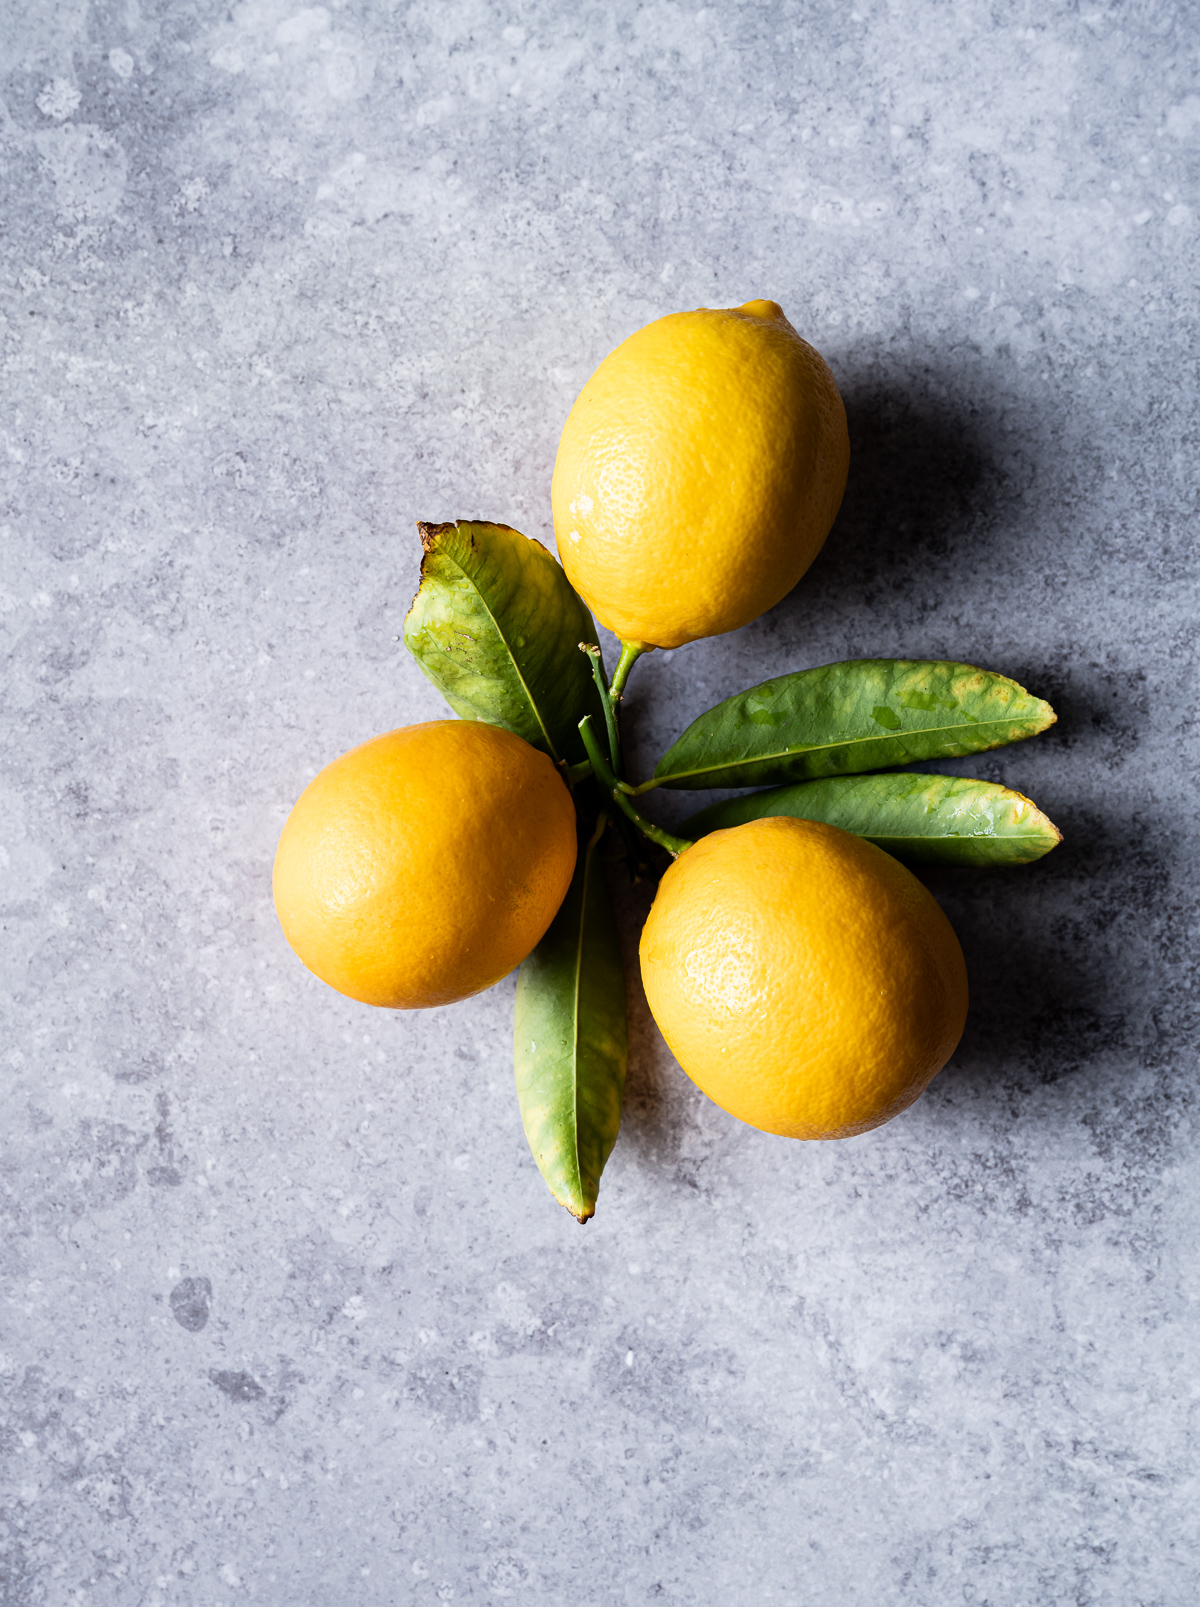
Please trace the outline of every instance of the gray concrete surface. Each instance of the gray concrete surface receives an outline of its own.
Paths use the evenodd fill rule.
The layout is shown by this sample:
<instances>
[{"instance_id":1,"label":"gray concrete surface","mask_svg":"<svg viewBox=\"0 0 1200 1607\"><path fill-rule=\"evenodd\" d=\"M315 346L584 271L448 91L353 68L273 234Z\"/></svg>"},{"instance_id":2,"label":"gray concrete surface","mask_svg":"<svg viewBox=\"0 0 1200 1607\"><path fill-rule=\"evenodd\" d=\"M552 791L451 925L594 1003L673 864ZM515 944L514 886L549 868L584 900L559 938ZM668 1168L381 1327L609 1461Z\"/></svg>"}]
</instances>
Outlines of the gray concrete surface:
<instances>
[{"instance_id":1,"label":"gray concrete surface","mask_svg":"<svg viewBox=\"0 0 1200 1607\"><path fill-rule=\"evenodd\" d=\"M0 1600L8 1607L485 1603L870 1604L1193 1604L1197 1598L1196 765L1197 11L1165 0L1078 4L554 4L9 0L0 6L4 807ZM670 309L772 296L831 361L848 402L855 456L843 516L798 592L748 630L639 665L630 706L640 766L706 704L777 671L868 653L964 657L1013 674L1061 710L1052 734L969 767L1030 792L1067 834L1050 860L1021 872L932 876L969 955L974 1009L960 1053L920 1104L888 1128L843 1145L806 1147L742 1129L697 1094L671 1061L631 983L634 1059L627 1116L594 1223L582 1230L551 1201L525 1149L510 1081L511 980L470 1004L414 1016L376 1012L333 995L295 961L273 921L268 874L277 831L308 778L350 744L441 708L397 639L417 573L416 518L495 517L549 541L549 480L560 422L594 364L632 329ZM622 896L631 955L645 899Z\"/></svg>"}]
</instances>

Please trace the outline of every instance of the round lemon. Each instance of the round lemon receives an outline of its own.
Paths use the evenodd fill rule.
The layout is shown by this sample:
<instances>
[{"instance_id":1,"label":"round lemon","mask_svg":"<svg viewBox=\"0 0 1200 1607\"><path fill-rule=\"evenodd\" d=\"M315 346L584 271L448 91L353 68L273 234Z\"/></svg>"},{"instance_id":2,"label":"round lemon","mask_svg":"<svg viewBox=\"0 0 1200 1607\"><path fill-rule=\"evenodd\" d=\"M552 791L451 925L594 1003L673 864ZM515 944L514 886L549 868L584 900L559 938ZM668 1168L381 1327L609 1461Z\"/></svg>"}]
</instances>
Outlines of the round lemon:
<instances>
[{"instance_id":1,"label":"round lemon","mask_svg":"<svg viewBox=\"0 0 1200 1607\"><path fill-rule=\"evenodd\" d=\"M283 829L274 863L274 905L287 940L307 967L336 990L368 1004L405 1009L452 1003L493 985L522 961L544 935L569 886L576 858L575 810L569 791L553 762L516 735L488 724L449 719L394 730L353 749L323 769L302 794Z\"/></svg>"},{"instance_id":2,"label":"round lemon","mask_svg":"<svg viewBox=\"0 0 1200 1607\"><path fill-rule=\"evenodd\" d=\"M733 310L700 309L664 317L637 332L606 358L581 391L563 429L552 482L553 517L559 556L572 584L599 620L623 640L666 648L739 628L763 613L793 588L820 550L841 503L848 469L849 447L844 408L831 371L818 352L798 335L775 302L755 300Z\"/></svg>"},{"instance_id":3,"label":"round lemon","mask_svg":"<svg viewBox=\"0 0 1200 1607\"><path fill-rule=\"evenodd\" d=\"M710 834L685 851L663 877L640 940L641 971L650 1008L681 1068L720 1107L757 1128L800 1140L850 1137L882 1124L913 1103L950 1057L962 1034L967 1008L967 974L955 932L931 894L907 869L874 845L826 824L773 816Z\"/></svg>"}]
</instances>

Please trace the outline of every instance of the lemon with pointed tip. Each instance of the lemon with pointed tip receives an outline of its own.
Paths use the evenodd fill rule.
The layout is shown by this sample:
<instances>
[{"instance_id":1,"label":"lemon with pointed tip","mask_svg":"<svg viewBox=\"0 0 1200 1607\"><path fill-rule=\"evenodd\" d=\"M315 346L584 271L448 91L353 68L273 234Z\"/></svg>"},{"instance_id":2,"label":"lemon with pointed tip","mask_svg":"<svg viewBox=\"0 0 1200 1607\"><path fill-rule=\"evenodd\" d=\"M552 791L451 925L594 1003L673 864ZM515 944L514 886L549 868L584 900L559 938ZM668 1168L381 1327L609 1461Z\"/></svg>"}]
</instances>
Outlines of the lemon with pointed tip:
<instances>
[{"instance_id":1,"label":"lemon with pointed tip","mask_svg":"<svg viewBox=\"0 0 1200 1607\"><path fill-rule=\"evenodd\" d=\"M775 301L757 300L732 309L702 309L668 315L638 331L607 357L581 390L562 433L551 486L555 535L564 570L597 619L625 641L666 648L740 628L770 608L795 586L821 548L841 503L848 469L849 447L844 407L831 371L819 353L799 336Z\"/></svg>"},{"instance_id":2,"label":"lemon with pointed tip","mask_svg":"<svg viewBox=\"0 0 1200 1607\"><path fill-rule=\"evenodd\" d=\"M950 1057L962 1034L967 1008L967 978L962 953L949 921L924 885L882 849L830 825L787 817L769 817L707 835L686 850L665 873L643 930L640 948L642 978L651 1011L680 1066L707 1095L732 1115L765 1131L802 1140L852 1137L884 1123L912 1104Z\"/></svg>"},{"instance_id":3,"label":"lemon with pointed tip","mask_svg":"<svg viewBox=\"0 0 1200 1607\"><path fill-rule=\"evenodd\" d=\"M492 985L521 963L542 938L568 889L576 860L575 809L569 792L554 762L516 735L493 725L446 719L410 726L377 737L334 760L309 784L292 811L279 841L273 876L275 907L286 938L305 965L332 988L368 1004L408 1009L453 1003Z\"/></svg>"}]
</instances>

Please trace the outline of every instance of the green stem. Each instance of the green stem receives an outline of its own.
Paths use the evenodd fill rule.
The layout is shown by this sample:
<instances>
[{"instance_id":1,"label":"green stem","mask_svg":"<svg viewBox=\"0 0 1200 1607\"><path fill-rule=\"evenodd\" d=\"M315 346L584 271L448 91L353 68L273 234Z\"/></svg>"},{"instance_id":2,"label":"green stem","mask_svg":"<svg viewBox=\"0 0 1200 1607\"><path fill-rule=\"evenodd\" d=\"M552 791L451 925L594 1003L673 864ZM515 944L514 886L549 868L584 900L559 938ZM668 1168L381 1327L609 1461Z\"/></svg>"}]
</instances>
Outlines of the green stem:
<instances>
[{"instance_id":1,"label":"green stem","mask_svg":"<svg viewBox=\"0 0 1200 1607\"><path fill-rule=\"evenodd\" d=\"M657 788L662 785L662 781L653 777L648 780L635 786L622 783L623 789L627 791L630 796L640 796Z\"/></svg>"},{"instance_id":2,"label":"green stem","mask_svg":"<svg viewBox=\"0 0 1200 1607\"><path fill-rule=\"evenodd\" d=\"M580 648L588 655L605 716L610 759L614 773L619 779L623 774L623 763L616 705L604 674L601 650L598 645L581 643Z\"/></svg>"},{"instance_id":3,"label":"green stem","mask_svg":"<svg viewBox=\"0 0 1200 1607\"><path fill-rule=\"evenodd\" d=\"M607 824L607 816L602 810L597 817L594 829L584 849L585 854L591 853L600 842Z\"/></svg>"},{"instance_id":4,"label":"green stem","mask_svg":"<svg viewBox=\"0 0 1200 1607\"><path fill-rule=\"evenodd\" d=\"M610 795L617 806L646 838L662 847L675 858L692 846L692 842L673 835L643 818L632 805L605 758L592 726L592 718L588 714L579 724L579 729L596 778L602 789Z\"/></svg>"},{"instance_id":5,"label":"green stem","mask_svg":"<svg viewBox=\"0 0 1200 1607\"><path fill-rule=\"evenodd\" d=\"M617 812L611 820L624 845L631 877L634 881L638 880L643 864L642 848L632 824L624 814ZM594 775L591 759L584 759L571 766L562 765L563 772L570 786ZM610 706L607 696L607 688L601 672L597 680L607 716ZM590 648L590 644L580 643L581 650L599 655L599 648ZM615 734L610 726L610 743ZM615 725L615 710L612 717ZM619 753L619 737L617 739Z\"/></svg>"},{"instance_id":6,"label":"green stem","mask_svg":"<svg viewBox=\"0 0 1200 1607\"><path fill-rule=\"evenodd\" d=\"M610 685L610 695L615 702L619 702L623 696L625 687L634 664L639 657L655 649L651 646L643 643L622 641L622 651Z\"/></svg>"}]
</instances>

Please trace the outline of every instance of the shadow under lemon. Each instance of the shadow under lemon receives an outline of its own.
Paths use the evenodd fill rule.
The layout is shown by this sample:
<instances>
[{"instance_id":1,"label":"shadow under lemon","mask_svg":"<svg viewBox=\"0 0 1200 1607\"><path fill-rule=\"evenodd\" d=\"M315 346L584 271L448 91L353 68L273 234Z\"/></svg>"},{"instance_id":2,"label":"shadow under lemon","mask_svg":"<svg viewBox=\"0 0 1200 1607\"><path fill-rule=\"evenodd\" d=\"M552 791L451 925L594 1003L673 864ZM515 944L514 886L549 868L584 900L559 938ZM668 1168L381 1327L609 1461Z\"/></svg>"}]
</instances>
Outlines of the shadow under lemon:
<instances>
[{"instance_id":1,"label":"shadow under lemon","mask_svg":"<svg viewBox=\"0 0 1200 1607\"><path fill-rule=\"evenodd\" d=\"M937 602L961 583L968 601L990 549L1009 561L1025 540L1030 487L1052 490L1058 472L1031 428L1013 424L1013 398L967 399L961 367L940 377L929 364L917 375L846 380L842 385L851 440L851 472L841 512L821 553L792 594L741 633L739 658L763 663L762 678L824 660L798 644L796 662L778 663L778 638L802 643L816 635L805 628L833 609L861 614L864 602L893 621L900 615L914 655L928 650L927 634L947 630ZM1133 834L1054 806L1066 839L1047 860L1011 872L917 870L950 918L965 952L972 1000L961 1044L925 1098L952 1087L985 1089L1011 1104L1028 1087L1077 1076L1132 1048L1149 1004L1132 999L1120 952L1096 938L1118 913L1147 912L1147 890L1159 882L1152 855L1137 855ZM1145 687L1091 685L1059 638L1044 653L1004 668L1056 704L1061 723L1043 739L1060 753L1103 742L1088 760L1122 760L1137 739L1137 714ZM670 1148L678 1104L695 1095L679 1071L680 1087L666 1080L670 1059L646 1006L636 965L637 937L653 894L646 888L622 891L619 866L614 881L629 974L631 1053L624 1131L627 1142L650 1149ZM680 792L655 811L672 823L718 795ZM978 774L990 756L925 767Z\"/></svg>"}]
</instances>

